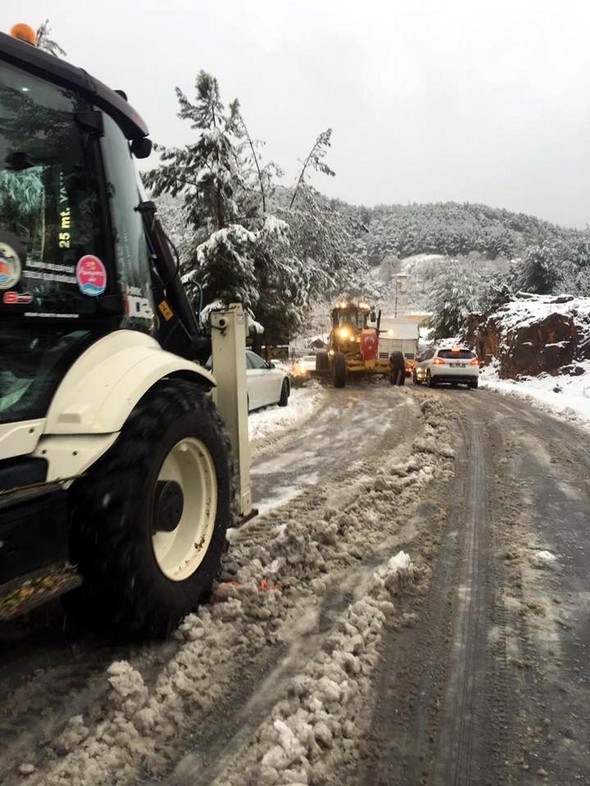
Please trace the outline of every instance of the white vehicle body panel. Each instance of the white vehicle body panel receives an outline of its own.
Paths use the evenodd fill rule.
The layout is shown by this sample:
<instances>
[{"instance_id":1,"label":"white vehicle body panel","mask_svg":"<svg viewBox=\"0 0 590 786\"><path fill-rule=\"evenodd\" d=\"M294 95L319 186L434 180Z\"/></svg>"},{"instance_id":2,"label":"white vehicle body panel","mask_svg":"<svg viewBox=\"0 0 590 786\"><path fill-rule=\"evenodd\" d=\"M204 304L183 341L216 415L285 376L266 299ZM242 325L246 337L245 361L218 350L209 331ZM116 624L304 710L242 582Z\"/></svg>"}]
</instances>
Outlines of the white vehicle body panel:
<instances>
[{"instance_id":1,"label":"white vehicle body panel","mask_svg":"<svg viewBox=\"0 0 590 786\"><path fill-rule=\"evenodd\" d=\"M105 434L119 431L142 396L157 382L168 375L182 373L199 378L209 387L216 385L213 376L204 367L163 350L156 340L145 334L129 330L119 330L108 335L96 342L77 360L64 377L51 403L46 419L44 434Z\"/></svg>"},{"instance_id":2,"label":"white vehicle body panel","mask_svg":"<svg viewBox=\"0 0 590 786\"><path fill-rule=\"evenodd\" d=\"M249 404L249 411L279 403L283 382L287 377L287 373L266 364L262 367L252 367L256 364L264 363L263 359L249 350L246 353L246 376Z\"/></svg>"},{"instance_id":3,"label":"white vehicle body panel","mask_svg":"<svg viewBox=\"0 0 590 786\"><path fill-rule=\"evenodd\" d=\"M409 320L398 317L383 317L380 324L380 328L378 358L387 360L392 352L399 351L403 353L406 360L415 359L418 353L419 329L418 323L414 320Z\"/></svg>"},{"instance_id":4,"label":"white vehicle body panel","mask_svg":"<svg viewBox=\"0 0 590 786\"><path fill-rule=\"evenodd\" d=\"M44 419L37 419L33 420L23 421L13 423L0 424L0 460L29 454L33 452L43 432Z\"/></svg>"},{"instance_id":5,"label":"white vehicle body panel","mask_svg":"<svg viewBox=\"0 0 590 786\"><path fill-rule=\"evenodd\" d=\"M123 425L143 395L163 377L180 373L201 381L209 388L216 384L210 372L198 365L163 350L153 337L136 331L120 330L109 334L92 345L78 359L64 376L51 402L47 415L44 419L4 424L0 428L0 458L5 459L25 455L43 458L48 462L47 482L80 475L108 450L116 440Z\"/></svg>"}]
</instances>

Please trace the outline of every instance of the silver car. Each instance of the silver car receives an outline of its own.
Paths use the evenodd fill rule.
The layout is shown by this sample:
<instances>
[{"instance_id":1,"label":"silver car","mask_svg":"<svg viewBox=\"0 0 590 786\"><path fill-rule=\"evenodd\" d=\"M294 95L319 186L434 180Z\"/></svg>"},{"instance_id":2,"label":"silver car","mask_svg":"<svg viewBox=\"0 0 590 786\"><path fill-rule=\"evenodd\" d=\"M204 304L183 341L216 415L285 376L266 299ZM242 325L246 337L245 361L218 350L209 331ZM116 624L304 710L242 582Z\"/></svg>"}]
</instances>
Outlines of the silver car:
<instances>
[{"instance_id":1,"label":"silver car","mask_svg":"<svg viewBox=\"0 0 590 786\"><path fill-rule=\"evenodd\" d=\"M431 388L440 383L450 383L453 387L462 382L472 388L478 388L479 368L479 362L475 354L468 348L460 346L445 348L432 348L424 353L418 358L413 374L413 380L415 384L427 383Z\"/></svg>"}]
</instances>

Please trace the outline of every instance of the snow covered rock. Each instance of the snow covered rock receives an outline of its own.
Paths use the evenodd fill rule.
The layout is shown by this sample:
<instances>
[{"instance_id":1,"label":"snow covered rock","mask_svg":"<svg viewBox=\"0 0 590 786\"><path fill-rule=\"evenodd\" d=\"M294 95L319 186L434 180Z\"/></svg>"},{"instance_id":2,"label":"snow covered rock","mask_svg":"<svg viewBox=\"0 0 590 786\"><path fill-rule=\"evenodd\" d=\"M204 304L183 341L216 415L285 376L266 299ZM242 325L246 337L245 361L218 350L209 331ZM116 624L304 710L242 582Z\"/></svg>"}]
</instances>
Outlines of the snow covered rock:
<instances>
[{"instance_id":1,"label":"snow covered rock","mask_svg":"<svg viewBox=\"0 0 590 786\"><path fill-rule=\"evenodd\" d=\"M576 361L590 359L590 298L577 298L567 295L550 296L519 293L516 299L507 302L491 313L484 315L472 315L468 318L466 331L463 338L468 345L476 348L478 356L486 364L495 359L498 363L499 377L504 378L515 378L520 375L536 376L544 372L555 375L564 367L576 368Z\"/></svg>"}]
</instances>

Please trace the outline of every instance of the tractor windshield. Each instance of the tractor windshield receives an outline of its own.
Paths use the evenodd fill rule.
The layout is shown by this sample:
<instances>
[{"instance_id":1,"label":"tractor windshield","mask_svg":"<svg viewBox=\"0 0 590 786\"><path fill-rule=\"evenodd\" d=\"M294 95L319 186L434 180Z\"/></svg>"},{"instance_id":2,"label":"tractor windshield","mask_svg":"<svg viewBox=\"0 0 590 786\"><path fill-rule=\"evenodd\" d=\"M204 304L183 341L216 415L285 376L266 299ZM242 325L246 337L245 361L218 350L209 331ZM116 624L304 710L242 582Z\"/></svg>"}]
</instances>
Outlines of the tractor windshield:
<instances>
[{"instance_id":1,"label":"tractor windshield","mask_svg":"<svg viewBox=\"0 0 590 786\"><path fill-rule=\"evenodd\" d=\"M116 282L110 281L109 266L105 257L103 212L97 177L97 144L91 132L92 108L82 104L70 93L3 63L0 68L0 423L44 416L54 392L65 371L92 339L105 330L105 317L112 319L109 306Z\"/></svg>"},{"instance_id":2,"label":"tractor windshield","mask_svg":"<svg viewBox=\"0 0 590 786\"><path fill-rule=\"evenodd\" d=\"M344 325L351 325L360 330L366 327L368 313L354 308L344 310L342 309L334 309L333 314L333 327L340 327Z\"/></svg>"}]
</instances>

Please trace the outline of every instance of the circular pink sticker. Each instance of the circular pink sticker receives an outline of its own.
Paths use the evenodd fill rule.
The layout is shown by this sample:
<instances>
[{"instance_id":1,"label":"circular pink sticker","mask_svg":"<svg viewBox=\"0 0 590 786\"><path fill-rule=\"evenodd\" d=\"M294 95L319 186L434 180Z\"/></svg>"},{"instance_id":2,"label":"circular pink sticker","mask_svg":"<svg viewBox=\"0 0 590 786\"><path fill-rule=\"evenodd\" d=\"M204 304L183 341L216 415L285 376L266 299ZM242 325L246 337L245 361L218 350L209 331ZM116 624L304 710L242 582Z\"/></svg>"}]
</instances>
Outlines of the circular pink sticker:
<instances>
[{"instance_id":1,"label":"circular pink sticker","mask_svg":"<svg viewBox=\"0 0 590 786\"><path fill-rule=\"evenodd\" d=\"M101 260L95 256L91 255L84 255L78 262L76 268L76 279L81 292L85 295L93 297L101 295L106 290L107 276L105 267Z\"/></svg>"}]
</instances>

